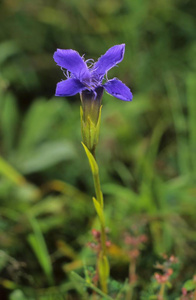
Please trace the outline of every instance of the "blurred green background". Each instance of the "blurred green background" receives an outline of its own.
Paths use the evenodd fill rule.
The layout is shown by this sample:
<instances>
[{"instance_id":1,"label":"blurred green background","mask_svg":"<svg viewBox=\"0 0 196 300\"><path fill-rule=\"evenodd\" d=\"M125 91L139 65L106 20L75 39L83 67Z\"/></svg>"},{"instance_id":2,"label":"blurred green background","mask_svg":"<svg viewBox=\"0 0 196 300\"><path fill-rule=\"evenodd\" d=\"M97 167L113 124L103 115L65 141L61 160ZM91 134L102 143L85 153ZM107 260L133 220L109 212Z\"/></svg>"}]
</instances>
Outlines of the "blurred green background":
<instances>
[{"instance_id":1,"label":"blurred green background","mask_svg":"<svg viewBox=\"0 0 196 300\"><path fill-rule=\"evenodd\" d=\"M1 299L19 300L30 299L81 299L69 275L72 270L82 274L84 257L90 265L95 266L95 255L86 245L92 238L90 232L92 228L99 228L91 198L94 194L93 184L87 160L81 145L79 106L79 95L67 99L54 97L56 83L65 77L53 60L53 54L56 48L72 48L89 58L96 59L114 44L126 43L125 57L118 68L114 68L108 73L109 78L117 77L130 87L134 96L132 103L123 102L104 93L100 142L97 151L97 158L100 167L101 183L105 198L106 223L110 230L109 237L114 246L110 254L111 268L111 278L123 283L128 275L129 260L124 253L123 233L137 227L137 231L147 234L148 241L140 256L137 267L138 281L134 299L141 299L141 291L147 289L154 271L153 266L161 253L174 254L179 257L180 265L176 279L167 299L174 299L179 296L183 282L194 275L196 263L196 160L195 156L196 148L196 45L195 16L196 2L192 0L98 0L55 0L1 0L0 5L0 291Z\"/></svg>"}]
</instances>

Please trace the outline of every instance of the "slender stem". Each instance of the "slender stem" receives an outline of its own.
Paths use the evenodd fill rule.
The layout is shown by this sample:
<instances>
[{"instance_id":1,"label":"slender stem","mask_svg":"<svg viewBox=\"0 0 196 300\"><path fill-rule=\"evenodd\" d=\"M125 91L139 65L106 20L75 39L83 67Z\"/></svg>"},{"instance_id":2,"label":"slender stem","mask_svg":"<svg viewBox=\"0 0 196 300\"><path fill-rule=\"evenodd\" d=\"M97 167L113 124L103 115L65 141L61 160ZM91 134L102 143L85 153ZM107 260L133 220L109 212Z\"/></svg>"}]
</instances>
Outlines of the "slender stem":
<instances>
[{"instance_id":1,"label":"slender stem","mask_svg":"<svg viewBox=\"0 0 196 300\"><path fill-rule=\"evenodd\" d=\"M101 190L99 175L99 173L95 173L97 174L93 174L93 176L95 191L97 200L100 204L103 209L103 198ZM95 156L94 157L95 159Z\"/></svg>"},{"instance_id":2,"label":"slender stem","mask_svg":"<svg viewBox=\"0 0 196 300\"><path fill-rule=\"evenodd\" d=\"M87 286L97 292L97 294L102 295L100 296L105 297L101 299L106 299L110 300L114 299L109 296L104 292L104 293L99 290L101 289L98 289L95 285L91 284L87 285Z\"/></svg>"},{"instance_id":3,"label":"slender stem","mask_svg":"<svg viewBox=\"0 0 196 300\"><path fill-rule=\"evenodd\" d=\"M101 189L99 174L100 173L93 174L93 171L92 173L93 177L94 185L96 196L97 201L99 202L103 210L104 205L103 204L103 197ZM106 257L106 239L105 224L105 220L101 221L99 217L101 229L101 247L102 249L100 254L101 258ZM107 294L107 282L103 281L101 281L102 290ZM95 156L94 157L95 159Z\"/></svg>"},{"instance_id":4,"label":"slender stem","mask_svg":"<svg viewBox=\"0 0 196 300\"><path fill-rule=\"evenodd\" d=\"M99 130L100 125L101 109L100 102L103 91L103 87L100 91L99 96L96 100L91 95L83 93L81 95L82 104L81 113L81 124L83 144L84 149L88 158L93 178L96 198L93 197L93 202L97 213L101 228L100 233L101 249L98 255L97 265L98 269L99 279L102 291L107 294L107 283L109 275L109 264L107 259L106 250L106 234L105 229L104 210L103 195L101 189L99 175L99 171L95 156L95 149L98 142Z\"/></svg>"},{"instance_id":5,"label":"slender stem","mask_svg":"<svg viewBox=\"0 0 196 300\"><path fill-rule=\"evenodd\" d=\"M101 190L99 175L99 173L95 174L92 173L94 182L95 191L97 200L100 204L103 210L103 198ZM106 255L106 239L105 226L105 222L103 221L104 222L100 222L101 228L101 242L103 255Z\"/></svg>"},{"instance_id":6,"label":"slender stem","mask_svg":"<svg viewBox=\"0 0 196 300\"><path fill-rule=\"evenodd\" d=\"M158 296L158 300L164 300L164 295L165 287L165 283L162 283L161 286Z\"/></svg>"}]
</instances>

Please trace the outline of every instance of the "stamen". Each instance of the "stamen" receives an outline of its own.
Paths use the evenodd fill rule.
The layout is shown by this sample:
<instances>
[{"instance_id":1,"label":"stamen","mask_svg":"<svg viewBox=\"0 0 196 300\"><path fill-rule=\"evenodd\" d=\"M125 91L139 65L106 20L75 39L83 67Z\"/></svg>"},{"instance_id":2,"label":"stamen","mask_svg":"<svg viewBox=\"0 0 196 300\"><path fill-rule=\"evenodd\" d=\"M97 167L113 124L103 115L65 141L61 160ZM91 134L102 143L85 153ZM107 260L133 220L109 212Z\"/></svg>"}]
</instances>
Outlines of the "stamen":
<instances>
[{"instance_id":1,"label":"stamen","mask_svg":"<svg viewBox=\"0 0 196 300\"><path fill-rule=\"evenodd\" d=\"M94 65L94 59L88 59L85 61L89 69L90 68ZM87 64L91 63L90 64L90 65Z\"/></svg>"},{"instance_id":2,"label":"stamen","mask_svg":"<svg viewBox=\"0 0 196 300\"><path fill-rule=\"evenodd\" d=\"M64 69L62 66L61 69L64 75L68 80L71 76L69 71Z\"/></svg>"},{"instance_id":3,"label":"stamen","mask_svg":"<svg viewBox=\"0 0 196 300\"><path fill-rule=\"evenodd\" d=\"M95 89L93 92L94 96L94 101L97 97L97 92L96 94Z\"/></svg>"},{"instance_id":4,"label":"stamen","mask_svg":"<svg viewBox=\"0 0 196 300\"><path fill-rule=\"evenodd\" d=\"M96 71L98 67L96 68L95 68L91 71L94 72Z\"/></svg>"},{"instance_id":5,"label":"stamen","mask_svg":"<svg viewBox=\"0 0 196 300\"><path fill-rule=\"evenodd\" d=\"M70 78L71 75L69 71L68 70L66 71L67 77L68 78Z\"/></svg>"},{"instance_id":6,"label":"stamen","mask_svg":"<svg viewBox=\"0 0 196 300\"><path fill-rule=\"evenodd\" d=\"M105 74L106 81L110 80L108 78L107 71Z\"/></svg>"}]
</instances>

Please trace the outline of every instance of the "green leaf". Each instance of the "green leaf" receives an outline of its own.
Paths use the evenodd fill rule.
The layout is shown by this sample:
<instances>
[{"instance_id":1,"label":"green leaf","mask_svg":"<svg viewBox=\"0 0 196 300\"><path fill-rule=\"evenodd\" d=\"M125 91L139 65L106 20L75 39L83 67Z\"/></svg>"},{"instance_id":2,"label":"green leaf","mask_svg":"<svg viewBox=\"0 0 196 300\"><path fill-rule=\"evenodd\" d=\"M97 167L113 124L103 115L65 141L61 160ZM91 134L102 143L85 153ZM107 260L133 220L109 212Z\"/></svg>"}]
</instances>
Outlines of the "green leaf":
<instances>
[{"instance_id":1,"label":"green leaf","mask_svg":"<svg viewBox=\"0 0 196 300\"><path fill-rule=\"evenodd\" d=\"M111 300L114 298L111 298L111 297L107 295L94 285L94 284L86 282L87 281L76 273L72 271L71 273L71 277L73 281L75 281L81 285L82 287L82 284L86 286L94 291L99 295L103 297L103 298L100 299Z\"/></svg>"},{"instance_id":2,"label":"green leaf","mask_svg":"<svg viewBox=\"0 0 196 300\"><path fill-rule=\"evenodd\" d=\"M16 137L16 131L18 123L18 119L19 115L16 103L16 99L15 98L11 93L7 93L4 98L4 101L2 106L1 111L0 123L2 132L3 144L3 148L5 148L6 152L10 152L10 151L14 145L14 141Z\"/></svg>"},{"instance_id":3,"label":"green leaf","mask_svg":"<svg viewBox=\"0 0 196 300\"><path fill-rule=\"evenodd\" d=\"M92 200L93 198L93 202L97 213L99 218L102 225L104 224L104 217L103 210L100 203L93 197Z\"/></svg>"},{"instance_id":4,"label":"green leaf","mask_svg":"<svg viewBox=\"0 0 196 300\"><path fill-rule=\"evenodd\" d=\"M29 242L36 256L50 284L53 284L53 277L52 270L52 266L50 258L45 241L42 233L38 223L35 218L34 218L31 216L29 216L29 220L33 229L34 233L29 234L28 239Z\"/></svg>"},{"instance_id":5,"label":"green leaf","mask_svg":"<svg viewBox=\"0 0 196 300\"><path fill-rule=\"evenodd\" d=\"M27 300L27 299L21 290L18 289L14 291L10 294L9 300Z\"/></svg>"},{"instance_id":6,"label":"green leaf","mask_svg":"<svg viewBox=\"0 0 196 300\"><path fill-rule=\"evenodd\" d=\"M97 146L99 138L100 126L101 122L101 118L102 104L99 109L99 115L96 127L95 136L95 143Z\"/></svg>"},{"instance_id":7,"label":"green leaf","mask_svg":"<svg viewBox=\"0 0 196 300\"><path fill-rule=\"evenodd\" d=\"M21 138L19 146L20 151L23 152L29 151L45 139L49 134L50 136L54 125L62 109L61 102L56 103L55 101L47 101L44 99L40 99L34 102L27 113L23 122L23 126L22 131Z\"/></svg>"},{"instance_id":8,"label":"green leaf","mask_svg":"<svg viewBox=\"0 0 196 300\"><path fill-rule=\"evenodd\" d=\"M94 157L87 147L86 147L84 143L82 141L82 144L83 146L89 161L90 166L93 174L96 175L97 175L99 171L98 166L96 162Z\"/></svg>"},{"instance_id":9,"label":"green leaf","mask_svg":"<svg viewBox=\"0 0 196 300\"><path fill-rule=\"evenodd\" d=\"M24 184L26 181L24 177L10 165L7 161L2 158L4 157L0 157L0 173L2 174L6 177L13 182L18 185Z\"/></svg>"},{"instance_id":10,"label":"green leaf","mask_svg":"<svg viewBox=\"0 0 196 300\"><path fill-rule=\"evenodd\" d=\"M187 291L191 291L196 289L196 282L193 280L187 280L183 286L183 289L184 287Z\"/></svg>"},{"instance_id":11,"label":"green leaf","mask_svg":"<svg viewBox=\"0 0 196 300\"><path fill-rule=\"evenodd\" d=\"M75 150L73 146L70 142L64 141L53 141L51 142L46 142L40 146L36 147L35 151L31 152L31 151L25 156L26 155L21 155L18 160L18 166L23 173L28 174L34 172L40 171L52 166L64 160L72 159L75 155Z\"/></svg>"},{"instance_id":12,"label":"green leaf","mask_svg":"<svg viewBox=\"0 0 196 300\"><path fill-rule=\"evenodd\" d=\"M9 257L4 251L0 250L0 271L5 267L9 260Z\"/></svg>"},{"instance_id":13,"label":"green leaf","mask_svg":"<svg viewBox=\"0 0 196 300\"><path fill-rule=\"evenodd\" d=\"M195 83L196 79L195 73L189 73L189 74L187 77L187 105L189 117L188 119L189 139L190 147L190 151L191 167L193 171L193 175L195 179L196 177L196 161L195 157L196 147L196 126L195 118L196 104L195 97L196 91L196 87Z\"/></svg>"},{"instance_id":14,"label":"green leaf","mask_svg":"<svg viewBox=\"0 0 196 300\"><path fill-rule=\"evenodd\" d=\"M109 277L110 269L108 260L106 256L100 256L98 260L98 268L100 279L100 281L103 281L107 283L108 277Z\"/></svg>"},{"instance_id":15,"label":"green leaf","mask_svg":"<svg viewBox=\"0 0 196 300\"><path fill-rule=\"evenodd\" d=\"M18 53L19 51L19 47L18 49L17 43L13 42L15 41L9 40L11 41L7 40L9 41L7 41L2 42L1 40L0 49L0 65L2 64L12 56Z\"/></svg>"}]
</instances>

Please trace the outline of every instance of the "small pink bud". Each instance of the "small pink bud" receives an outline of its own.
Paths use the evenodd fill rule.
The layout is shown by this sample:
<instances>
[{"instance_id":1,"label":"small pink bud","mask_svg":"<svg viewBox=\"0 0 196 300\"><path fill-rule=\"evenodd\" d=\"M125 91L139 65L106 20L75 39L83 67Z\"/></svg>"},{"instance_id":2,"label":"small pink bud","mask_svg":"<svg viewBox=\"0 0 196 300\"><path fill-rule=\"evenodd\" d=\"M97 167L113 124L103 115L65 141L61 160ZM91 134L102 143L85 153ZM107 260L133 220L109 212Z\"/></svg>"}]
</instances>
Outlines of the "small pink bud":
<instances>
[{"instance_id":1,"label":"small pink bud","mask_svg":"<svg viewBox=\"0 0 196 300\"><path fill-rule=\"evenodd\" d=\"M184 288L182 288L182 292L183 296L186 296L187 294L187 290Z\"/></svg>"}]
</instances>

